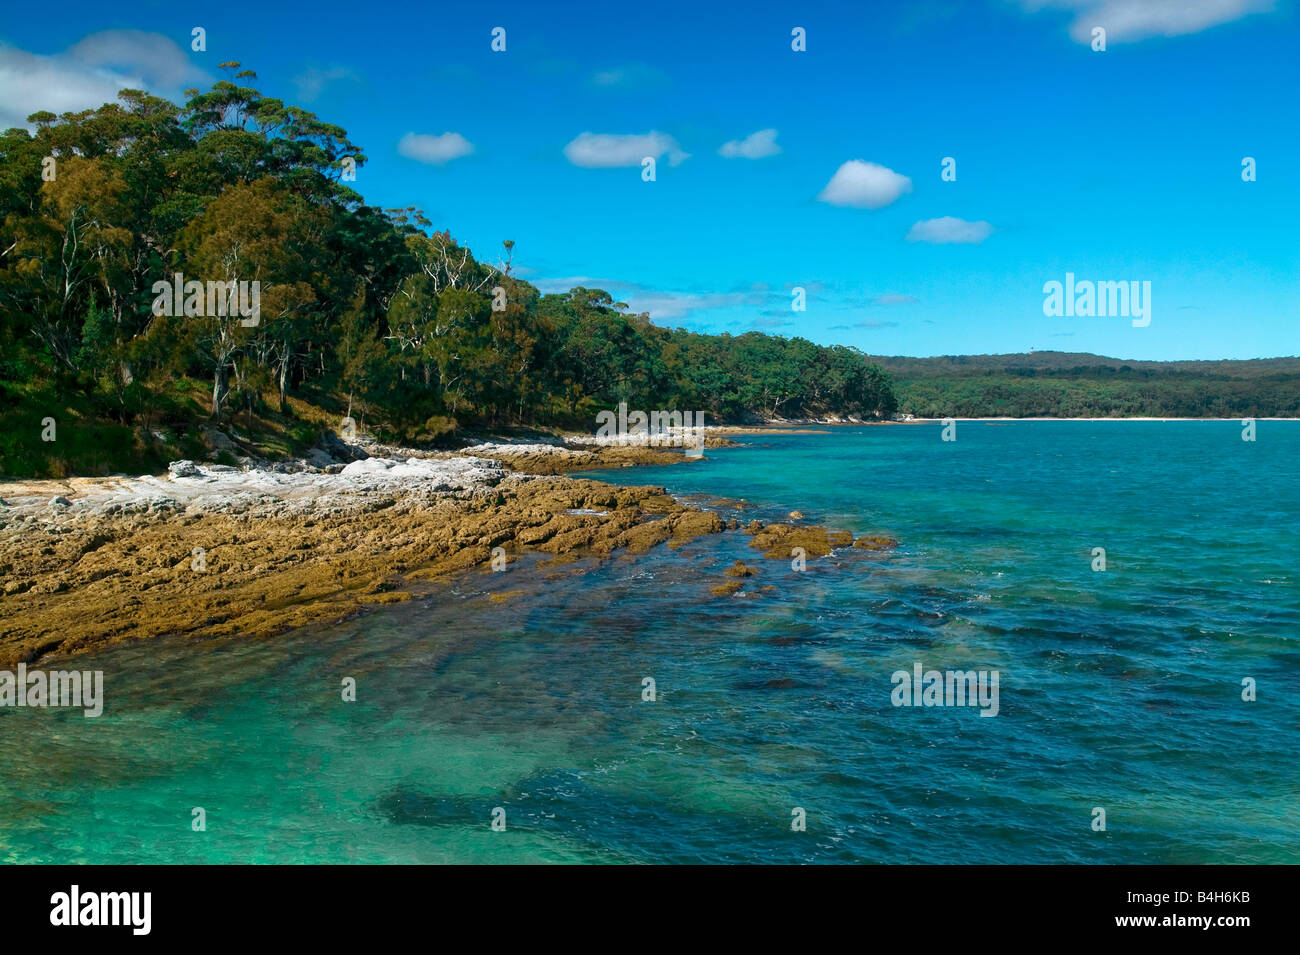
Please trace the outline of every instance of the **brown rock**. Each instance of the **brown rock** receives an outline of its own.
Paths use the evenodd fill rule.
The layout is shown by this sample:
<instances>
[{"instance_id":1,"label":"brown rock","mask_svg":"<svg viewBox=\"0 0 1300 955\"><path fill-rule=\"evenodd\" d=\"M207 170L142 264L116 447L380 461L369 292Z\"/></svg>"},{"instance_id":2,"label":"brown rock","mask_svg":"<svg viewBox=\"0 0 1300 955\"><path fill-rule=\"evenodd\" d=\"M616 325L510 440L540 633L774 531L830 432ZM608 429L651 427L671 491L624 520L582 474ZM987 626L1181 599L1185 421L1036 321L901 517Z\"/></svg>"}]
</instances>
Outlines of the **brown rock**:
<instances>
[{"instance_id":1,"label":"brown rock","mask_svg":"<svg viewBox=\"0 0 1300 955\"><path fill-rule=\"evenodd\" d=\"M878 550L891 549L897 546L899 542L895 539L887 536L864 536L855 540L853 544L854 548L859 548L871 550Z\"/></svg>"},{"instance_id":2,"label":"brown rock","mask_svg":"<svg viewBox=\"0 0 1300 955\"><path fill-rule=\"evenodd\" d=\"M724 571L727 576L736 577L750 577L757 574L757 570L744 564L743 561L737 560L732 566Z\"/></svg>"},{"instance_id":3,"label":"brown rock","mask_svg":"<svg viewBox=\"0 0 1300 955\"><path fill-rule=\"evenodd\" d=\"M826 556L836 548L850 546L853 542L852 535L846 531L832 531L816 526L797 526L786 524L772 524L754 529L757 522L753 522L745 530L753 537L749 546L764 552L764 556L771 559L789 559L796 547L802 548L808 557Z\"/></svg>"},{"instance_id":4,"label":"brown rock","mask_svg":"<svg viewBox=\"0 0 1300 955\"><path fill-rule=\"evenodd\" d=\"M615 487L587 480L515 474L485 493L385 492L370 499L348 489L297 512L285 501L231 502L229 508L187 511L125 507L104 511L85 524L60 516L59 532L37 538L20 524L0 527L0 566L5 566L0 668L50 655L61 657L120 642L174 633L223 638L264 637L317 621L340 619L366 606L410 600L409 583L472 570L488 571L492 547L508 542L513 551L532 546L560 562L617 552L640 553L667 541L681 543L723 530L722 518L677 502L660 487ZM193 549L204 549L206 571L192 570Z\"/></svg>"}]
</instances>

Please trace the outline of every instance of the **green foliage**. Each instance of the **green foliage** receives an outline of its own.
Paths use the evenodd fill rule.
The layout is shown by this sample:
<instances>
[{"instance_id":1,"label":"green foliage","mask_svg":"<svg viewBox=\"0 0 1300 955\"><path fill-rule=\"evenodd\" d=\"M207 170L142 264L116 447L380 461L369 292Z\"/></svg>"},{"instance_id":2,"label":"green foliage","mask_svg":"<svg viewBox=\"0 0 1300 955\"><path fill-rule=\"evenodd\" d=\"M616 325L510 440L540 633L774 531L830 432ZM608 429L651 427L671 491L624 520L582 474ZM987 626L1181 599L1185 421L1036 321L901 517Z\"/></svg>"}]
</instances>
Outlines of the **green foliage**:
<instances>
[{"instance_id":1,"label":"green foliage","mask_svg":"<svg viewBox=\"0 0 1300 955\"><path fill-rule=\"evenodd\" d=\"M0 139L0 476L157 470L170 459L211 454L206 435L214 424L265 454L299 454L347 417L384 441L448 444L464 426L594 428L596 414L624 402L639 410L704 411L711 422L890 415L897 411L922 416L1295 416L1300 410L1300 360L1154 363L1055 353L922 359L872 358L852 348L759 334L713 336L659 327L597 288L547 295L511 274L514 242L506 241L500 269L480 261L445 230L437 232L419 210L373 208L340 179L346 157L364 166L365 156L342 129L246 85L256 74L223 63L230 76L180 106L139 91L122 90L118 103L76 113L33 115L34 133L11 128ZM262 315L254 327L217 315L155 315L154 284L180 274L200 282L259 281ZM40 440L46 417L57 420L57 441ZM47 157L55 159L55 178L43 177Z\"/></svg>"},{"instance_id":2,"label":"green foliage","mask_svg":"<svg viewBox=\"0 0 1300 955\"><path fill-rule=\"evenodd\" d=\"M13 476L157 469L169 458L212 454L205 435L213 423L266 454L299 453L347 416L385 440L448 443L465 425L594 427L596 413L624 401L634 408L709 412L714 420L830 415L888 416L896 404L887 376L855 350L751 333L735 338L659 328L597 288L547 295L510 274L515 243L506 241L501 269L480 262L447 231L433 231L419 209L378 210L340 180L345 157L362 167L366 158L342 129L244 84L257 78L234 62L219 66L230 76L180 106L136 90L122 90L117 103L75 113L33 115L35 134L13 128L0 136L0 285L0 475ZM194 282L259 281L261 321L245 327L236 316L154 314L155 284L179 274ZM58 440L42 442L40 422L49 415L58 421ZM56 161L53 180L42 175L47 156ZM493 308L497 287L505 290L505 309Z\"/></svg>"},{"instance_id":3,"label":"green foliage","mask_svg":"<svg viewBox=\"0 0 1300 955\"><path fill-rule=\"evenodd\" d=\"M898 381L899 411L921 417L1205 417L1209 418L1286 417L1300 416L1300 359L1286 358L1237 361L1140 362L1116 360L1088 354L1038 352L1021 355L948 356L933 358L873 358Z\"/></svg>"}]
</instances>

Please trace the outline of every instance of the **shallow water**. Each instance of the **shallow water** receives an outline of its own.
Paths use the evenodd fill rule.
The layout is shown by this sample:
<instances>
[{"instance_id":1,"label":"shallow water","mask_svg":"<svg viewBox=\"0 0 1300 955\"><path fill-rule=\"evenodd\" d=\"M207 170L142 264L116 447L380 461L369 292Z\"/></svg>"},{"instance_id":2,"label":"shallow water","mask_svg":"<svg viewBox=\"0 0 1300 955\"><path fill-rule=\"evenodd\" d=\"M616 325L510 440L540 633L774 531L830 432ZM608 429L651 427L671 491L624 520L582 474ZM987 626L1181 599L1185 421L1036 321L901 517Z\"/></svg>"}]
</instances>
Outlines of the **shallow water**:
<instances>
[{"instance_id":1,"label":"shallow water","mask_svg":"<svg viewBox=\"0 0 1300 955\"><path fill-rule=\"evenodd\" d=\"M1295 568L1300 527L1300 423L1260 421L1256 443L1242 442L1237 422L960 422L957 442L940 442L938 425L834 429L827 434L761 436L692 464L591 475L622 483L664 483L673 493L748 499L742 518L776 519L794 507L815 523L898 537L902 545L888 556L846 549L795 572L788 561L762 560L738 531L637 557L542 568L535 559L437 584L417 600L267 642L208 644L174 638L81 658L79 668L104 670L105 715L86 720L79 710L0 709L0 859L11 862L697 862L1300 862L1300 591ZM894 707L892 672L923 668L999 671L999 715L981 719L978 707ZM740 595L712 598L707 589L737 557L760 569ZM356 678L357 702L341 701L342 678ZM207 831L191 831L192 808L206 810ZM1106 548L1107 571L1092 571L1093 547ZM807 832L791 831L793 808L806 811ZM493 808L505 809L506 832L491 831ZM1257 701L1241 700L1245 677L1257 681ZM1106 809L1106 831L1092 830L1094 806ZM644 678L654 678L658 699L642 701ZM500 604L487 594L522 591Z\"/></svg>"}]
</instances>

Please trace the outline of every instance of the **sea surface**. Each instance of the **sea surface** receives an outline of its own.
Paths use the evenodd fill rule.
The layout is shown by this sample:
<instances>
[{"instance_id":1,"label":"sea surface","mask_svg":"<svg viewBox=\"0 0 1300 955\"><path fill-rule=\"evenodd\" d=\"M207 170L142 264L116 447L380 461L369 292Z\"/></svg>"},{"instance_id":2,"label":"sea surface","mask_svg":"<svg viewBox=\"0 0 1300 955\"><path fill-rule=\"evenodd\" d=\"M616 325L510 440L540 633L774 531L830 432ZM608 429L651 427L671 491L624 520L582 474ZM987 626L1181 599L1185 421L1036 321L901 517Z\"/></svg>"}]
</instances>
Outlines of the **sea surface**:
<instances>
[{"instance_id":1,"label":"sea surface","mask_svg":"<svg viewBox=\"0 0 1300 955\"><path fill-rule=\"evenodd\" d=\"M105 672L105 713L89 720L78 710L0 709L0 862L223 862L1300 863L1300 422L1260 421L1252 443L1237 422L961 422L951 443L937 424L752 435L695 463L590 475L621 483L654 484L742 519L778 520L795 507L811 522L900 540L892 553L842 550L796 571L788 560L763 560L738 530L640 556L545 566L539 557L429 585L415 600L273 640L206 643L177 638L115 649L75 662ZM979 706L893 706L893 673L923 669L999 672L998 715L982 718ZM737 558L759 569L738 595L709 595ZM356 680L356 702L343 702L344 679Z\"/></svg>"}]
</instances>

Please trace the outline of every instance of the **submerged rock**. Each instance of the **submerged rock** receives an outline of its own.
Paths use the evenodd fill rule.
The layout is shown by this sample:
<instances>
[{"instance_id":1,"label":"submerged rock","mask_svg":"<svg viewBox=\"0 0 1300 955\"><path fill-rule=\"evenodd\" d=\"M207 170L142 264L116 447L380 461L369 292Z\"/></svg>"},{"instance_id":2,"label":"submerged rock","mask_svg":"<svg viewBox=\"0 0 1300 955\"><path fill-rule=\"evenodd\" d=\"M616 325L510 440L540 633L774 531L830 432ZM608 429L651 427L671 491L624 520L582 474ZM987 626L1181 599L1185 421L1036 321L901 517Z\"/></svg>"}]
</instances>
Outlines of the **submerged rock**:
<instances>
[{"instance_id":1,"label":"submerged rock","mask_svg":"<svg viewBox=\"0 0 1300 955\"><path fill-rule=\"evenodd\" d=\"M821 557L830 554L834 549L852 545L853 537L849 531L833 531L817 526L796 526L788 524L773 524L765 526L754 520L744 530L753 537L749 546L764 552L765 557L773 559L789 559L794 553L794 548L801 548L807 557Z\"/></svg>"}]
</instances>

